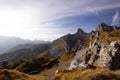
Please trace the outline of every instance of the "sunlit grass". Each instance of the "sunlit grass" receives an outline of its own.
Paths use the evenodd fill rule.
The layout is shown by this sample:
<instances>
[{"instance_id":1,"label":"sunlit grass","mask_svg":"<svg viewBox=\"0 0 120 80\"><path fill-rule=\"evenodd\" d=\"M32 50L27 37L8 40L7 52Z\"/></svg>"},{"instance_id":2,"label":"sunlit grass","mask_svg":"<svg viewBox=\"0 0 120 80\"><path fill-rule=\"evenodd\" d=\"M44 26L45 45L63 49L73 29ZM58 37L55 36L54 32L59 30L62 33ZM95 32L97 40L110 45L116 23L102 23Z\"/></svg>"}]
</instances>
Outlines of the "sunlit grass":
<instances>
[{"instance_id":1,"label":"sunlit grass","mask_svg":"<svg viewBox=\"0 0 120 80\"><path fill-rule=\"evenodd\" d=\"M120 75L108 70L101 68L97 68L95 69L86 69L82 70L80 69L73 71L63 71L55 76L53 79L54 80L120 80Z\"/></svg>"}]
</instances>

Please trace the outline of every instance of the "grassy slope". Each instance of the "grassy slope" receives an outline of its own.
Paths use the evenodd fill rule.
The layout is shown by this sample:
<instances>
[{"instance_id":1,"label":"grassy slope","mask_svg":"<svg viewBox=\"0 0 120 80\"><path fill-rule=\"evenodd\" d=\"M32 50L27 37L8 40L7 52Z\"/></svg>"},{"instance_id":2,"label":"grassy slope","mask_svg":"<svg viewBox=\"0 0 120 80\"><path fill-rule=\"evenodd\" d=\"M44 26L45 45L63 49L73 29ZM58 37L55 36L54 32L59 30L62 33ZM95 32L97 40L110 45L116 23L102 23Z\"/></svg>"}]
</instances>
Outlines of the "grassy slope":
<instances>
[{"instance_id":1,"label":"grassy slope","mask_svg":"<svg viewBox=\"0 0 120 80\"><path fill-rule=\"evenodd\" d=\"M58 59L52 58L36 58L28 60L13 62L15 63L11 63L3 67L4 68L11 69L15 69L21 72L23 72L29 74L37 74L42 71L48 69L49 69L53 66L58 64Z\"/></svg>"},{"instance_id":2,"label":"grassy slope","mask_svg":"<svg viewBox=\"0 0 120 80\"><path fill-rule=\"evenodd\" d=\"M117 73L101 68L97 68L95 69L82 69L84 70L78 69L79 70L69 71L65 70L60 73L55 75L55 78L54 76L52 80L120 80L120 74L115 74Z\"/></svg>"},{"instance_id":3,"label":"grassy slope","mask_svg":"<svg viewBox=\"0 0 120 80\"><path fill-rule=\"evenodd\" d=\"M104 42L108 41L109 42L117 40L120 40L120 30L115 30L111 32L104 32L101 36L101 37L102 40L100 41Z\"/></svg>"},{"instance_id":4,"label":"grassy slope","mask_svg":"<svg viewBox=\"0 0 120 80\"><path fill-rule=\"evenodd\" d=\"M36 76L38 77L34 76L31 76L21 72L15 71L17 70L11 70L3 69L1 70L0 68L0 80L47 80L45 77L41 76Z\"/></svg>"}]
</instances>

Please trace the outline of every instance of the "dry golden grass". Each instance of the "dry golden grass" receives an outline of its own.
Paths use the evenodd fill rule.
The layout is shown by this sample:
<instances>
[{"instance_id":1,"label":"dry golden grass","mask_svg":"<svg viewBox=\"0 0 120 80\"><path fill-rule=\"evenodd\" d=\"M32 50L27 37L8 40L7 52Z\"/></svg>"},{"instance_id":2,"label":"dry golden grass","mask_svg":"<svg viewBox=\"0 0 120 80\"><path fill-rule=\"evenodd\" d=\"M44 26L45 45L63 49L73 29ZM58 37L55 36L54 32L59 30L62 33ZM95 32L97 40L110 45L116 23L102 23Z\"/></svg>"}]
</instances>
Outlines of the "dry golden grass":
<instances>
[{"instance_id":1,"label":"dry golden grass","mask_svg":"<svg viewBox=\"0 0 120 80\"><path fill-rule=\"evenodd\" d=\"M35 77L36 76L31 76L21 72L15 71L17 70L11 70L3 69L1 70L0 71L0 80L46 80L45 77L41 76Z\"/></svg>"},{"instance_id":2,"label":"dry golden grass","mask_svg":"<svg viewBox=\"0 0 120 80\"><path fill-rule=\"evenodd\" d=\"M52 80L120 80L120 75L108 70L100 68L95 68L97 69L86 69L82 70L68 71L62 71L62 72L58 74L54 77L53 78Z\"/></svg>"},{"instance_id":3,"label":"dry golden grass","mask_svg":"<svg viewBox=\"0 0 120 80\"><path fill-rule=\"evenodd\" d=\"M117 40L120 40L120 30L115 30L111 32L104 32L101 36L101 37L102 40L100 41L104 42L108 41L109 42Z\"/></svg>"},{"instance_id":4,"label":"dry golden grass","mask_svg":"<svg viewBox=\"0 0 120 80\"><path fill-rule=\"evenodd\" d=\"M39 72L41 73L36 75L39 76L43 76L43 74L46 78L50 78L54 76L57 69L58 70L68 69L70 65L71 61L72 60L68 60L68 61L61 62L57 65L56 65L49 69L46 69L41 72Z\"/></svg>"}]
</instances>

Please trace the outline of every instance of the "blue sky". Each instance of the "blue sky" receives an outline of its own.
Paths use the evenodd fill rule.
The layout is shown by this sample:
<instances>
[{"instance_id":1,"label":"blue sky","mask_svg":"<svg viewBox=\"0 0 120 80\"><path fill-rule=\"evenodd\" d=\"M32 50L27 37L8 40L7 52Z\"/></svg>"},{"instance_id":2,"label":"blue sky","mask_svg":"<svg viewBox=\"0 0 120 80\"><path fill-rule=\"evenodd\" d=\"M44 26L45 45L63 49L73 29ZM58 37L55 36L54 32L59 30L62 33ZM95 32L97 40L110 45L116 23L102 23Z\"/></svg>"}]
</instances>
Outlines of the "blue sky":
<instances>
[{"instance_id":1,"label":"blue sky","mask_svg":"<svg viewBox=\"0 0 120 80\"><path fill-rule=\"evenodd\" d=\"M89 32L94 29L95 29L98 24L102 22L104 22L110 25L119 25L120 27L120 0L0 0L0 35L5 36L13 36L22 38L26 39L35 40L49 40L51 41L56 39L59 38L59 37L69 33L75 33L78 28L80 28L87 32Z\"/></svg>"}]
</instances>

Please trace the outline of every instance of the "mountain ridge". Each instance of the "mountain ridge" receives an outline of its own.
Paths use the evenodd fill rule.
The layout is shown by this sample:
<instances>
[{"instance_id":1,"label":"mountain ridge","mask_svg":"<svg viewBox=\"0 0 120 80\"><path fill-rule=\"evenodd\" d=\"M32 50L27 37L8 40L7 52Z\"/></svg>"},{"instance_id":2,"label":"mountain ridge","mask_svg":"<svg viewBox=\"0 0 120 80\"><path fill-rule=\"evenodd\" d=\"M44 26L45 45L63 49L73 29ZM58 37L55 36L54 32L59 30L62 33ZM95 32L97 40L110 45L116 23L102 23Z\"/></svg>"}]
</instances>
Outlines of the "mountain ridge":
<instances>
[{"instance_id":1,"label":"mountain ridge","mask_svg":"<svg viewBox=\"0 0 120 80\"><path fill-rule=\"evenodd\" d=\"M50 48L47 53L48 54L49 54L54 57L60 57L64 54L70 52L75 51L75 52L79 49L84 47L85 45L84 44L81 46L78 45L82 43L80 42L84 42L87 40L85 39L89 37L89 34L85 32L81 29L79 28L77 32L73 34L68 34L64 36L60 37L60 38L53 41Z\"/></svg>"}]
</instances>

